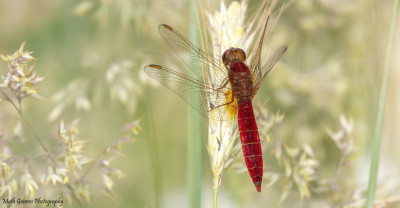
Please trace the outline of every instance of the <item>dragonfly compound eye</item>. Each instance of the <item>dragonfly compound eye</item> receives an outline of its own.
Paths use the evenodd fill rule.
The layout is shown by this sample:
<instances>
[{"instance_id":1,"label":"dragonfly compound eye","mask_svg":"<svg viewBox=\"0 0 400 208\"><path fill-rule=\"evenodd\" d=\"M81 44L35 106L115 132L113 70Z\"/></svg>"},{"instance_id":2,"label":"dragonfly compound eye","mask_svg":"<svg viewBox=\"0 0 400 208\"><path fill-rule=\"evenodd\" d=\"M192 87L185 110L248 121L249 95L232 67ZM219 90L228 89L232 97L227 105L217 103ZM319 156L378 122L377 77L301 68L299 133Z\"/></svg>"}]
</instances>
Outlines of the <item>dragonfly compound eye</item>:
<instances>
[{"instance_id":1,"label":"dragonfly compound eye","mask_svg":"<svg viewBox=\"0 0 400 208\"><path fill-rule=\"evenodd\" d=\"M222 58L223 63L226 65L226 63L227 59L226 61L227 56L230 52L232 48L231 48L227 50L223 53Z\"/></svg>"},{"instance_id":2,"label":"dragonfly compound eye","mask_svg":"<svg viewBox=\"0 0 400 208\"><path fill-rule=\"evenodd\" d=\"M236 48L233 50L231 51L235 53L234 54L237 60L242 61L240 62L244 62L246 60L246 56L245 52L241 49L240 48Z\"/></svg>"}]
</instances>

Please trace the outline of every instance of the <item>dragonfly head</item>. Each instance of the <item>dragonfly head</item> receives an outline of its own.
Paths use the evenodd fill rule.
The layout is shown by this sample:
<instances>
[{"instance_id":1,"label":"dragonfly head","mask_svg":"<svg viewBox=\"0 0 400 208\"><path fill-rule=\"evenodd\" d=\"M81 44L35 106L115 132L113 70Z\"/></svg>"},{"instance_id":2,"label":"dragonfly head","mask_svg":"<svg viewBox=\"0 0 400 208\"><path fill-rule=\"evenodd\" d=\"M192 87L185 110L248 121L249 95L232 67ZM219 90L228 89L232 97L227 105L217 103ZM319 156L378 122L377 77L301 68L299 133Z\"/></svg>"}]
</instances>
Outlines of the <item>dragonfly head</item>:
<instances>
[{"instance_id":1,"label":"dragonfly head","mask_svg":"<svg viewBox=\"0 0 400 208\"><path fill-rule=\"evenodd\" d=\"M233 48L233 47L228 49L223 53L222 58L223 62L226 67L229 67L233 64L231 63L244 62L246 59L246 55L244 51L242 49L238 48Z\"/></svg>"}]
</instances>

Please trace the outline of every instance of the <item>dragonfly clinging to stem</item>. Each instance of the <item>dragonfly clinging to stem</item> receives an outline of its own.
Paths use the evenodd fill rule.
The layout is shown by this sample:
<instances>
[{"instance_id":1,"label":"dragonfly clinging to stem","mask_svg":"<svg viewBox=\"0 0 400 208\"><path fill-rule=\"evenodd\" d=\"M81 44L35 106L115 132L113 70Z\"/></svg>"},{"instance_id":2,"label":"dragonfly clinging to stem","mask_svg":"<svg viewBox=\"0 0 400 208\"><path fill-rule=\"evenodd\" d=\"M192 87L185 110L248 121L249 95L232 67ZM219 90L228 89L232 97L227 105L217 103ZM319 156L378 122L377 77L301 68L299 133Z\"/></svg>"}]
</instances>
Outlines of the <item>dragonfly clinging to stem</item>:
<instances>
[{"instance_id":1,"label":"dragonfly clinging to stem","mask_svg":"<svg viewBox=\"0 0 400 208\"><path fill-rule=\"evenodd\" d=\"M237 107L235 108L237 116L242 148L246 164L251 178L256 187L257 191L261 193L261 187L263 172L263 165L262 154L258 129L253 110L252 101L255 95L260 88L267 75L286 50L286 46L277 49L267 60L264 65L260 66L260 56L268 20L267 20L249 68L245 63L246 59L246 54L241 48L229 48L222 55L222 60L217 60L207 53L197 47L178 32L170 26L163 24L159 25L159 32L165 41L194 73L196 78L181 73L162 66L152 64L145 67L144 70L147 74L175 93L201 114L210 119L214 119L212 112L219 108L227 107L235 103ZM220 75L222 75L222 79L210 79L211 76L210 69L217 70ZM224 111L227 115L221 117L226 119L229 118L229 111Z\"/></svg>"}]
</instances>

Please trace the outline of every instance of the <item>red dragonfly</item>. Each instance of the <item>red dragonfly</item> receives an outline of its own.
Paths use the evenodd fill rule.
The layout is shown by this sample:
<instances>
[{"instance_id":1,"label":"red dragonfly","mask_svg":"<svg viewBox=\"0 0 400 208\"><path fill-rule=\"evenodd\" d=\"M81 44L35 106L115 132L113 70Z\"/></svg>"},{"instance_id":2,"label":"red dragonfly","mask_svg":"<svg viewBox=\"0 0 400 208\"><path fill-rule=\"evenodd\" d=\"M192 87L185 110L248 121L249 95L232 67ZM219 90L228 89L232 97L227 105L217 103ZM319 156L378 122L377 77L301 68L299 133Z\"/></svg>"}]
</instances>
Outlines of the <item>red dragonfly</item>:
<instances>
[{"instance_id":1,"label":"red dragonfly","mask_svg":"<svg viewBox=\"0 0 400 208\"><path fill-rule=\"evenodd\" d=\"M256 53L251 63L250 68L245 64L246 56L245 52L239 48L229 48L223 53L221 62L197 47L169 25L162 24L158 27L161 35L166 42L192 71L198 76L196 79L168 68L157 65L148 65L143 69L147 74L177 94L192 107L207 118L214 119L212 112L218 108L230 106L234 103L237 105L238 124L244 157L250 175L255 185L258 192L261 192L261 187L263 172L263 165L262 154L258 129L255 118L252 105L252 100L269 72L288 47L282 47L273 53L262 67L260 65L260 59L261 51L268 19L258 44ZM213 74L212 70L218 70L219 75L222 75L222 79L211 79ZM225 118L230 117L227 109L226 114Z\"/></svg>"}]
</instances>

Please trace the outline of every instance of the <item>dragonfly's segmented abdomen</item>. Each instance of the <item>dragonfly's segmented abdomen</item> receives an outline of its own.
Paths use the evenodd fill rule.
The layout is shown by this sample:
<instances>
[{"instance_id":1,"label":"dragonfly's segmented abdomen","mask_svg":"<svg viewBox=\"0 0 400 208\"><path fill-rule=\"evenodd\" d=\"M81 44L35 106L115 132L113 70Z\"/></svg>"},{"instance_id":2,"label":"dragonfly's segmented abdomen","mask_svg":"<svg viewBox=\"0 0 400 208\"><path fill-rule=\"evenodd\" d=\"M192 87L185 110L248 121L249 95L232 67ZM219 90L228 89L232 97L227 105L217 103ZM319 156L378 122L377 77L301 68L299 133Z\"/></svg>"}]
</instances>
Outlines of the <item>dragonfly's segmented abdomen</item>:
<instances>
[{"instance_id":1,"label":"dragonfly's segmented abdomen","mask_svg":"<svg viewBox=\"0 0 400 208\"><path fill-rule=\"evenodd\" d=\"M263 166L262 153L258 131L258 128L256 123L254 114L252 104L250 100L246 101L240 101L238 107L238 122L243 152L247 168L252 179L259 193L261 191L261 187L263 172Z\"/></svg>"}]
</instances>

